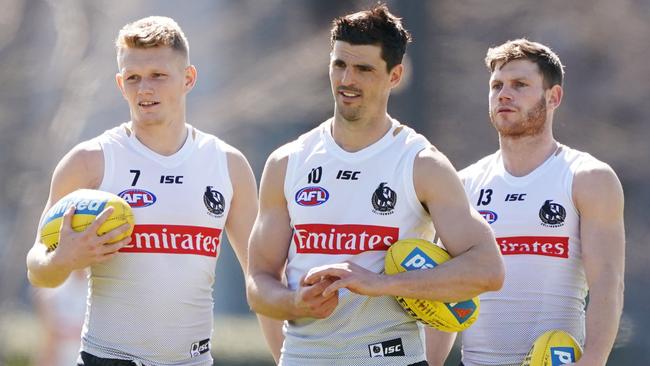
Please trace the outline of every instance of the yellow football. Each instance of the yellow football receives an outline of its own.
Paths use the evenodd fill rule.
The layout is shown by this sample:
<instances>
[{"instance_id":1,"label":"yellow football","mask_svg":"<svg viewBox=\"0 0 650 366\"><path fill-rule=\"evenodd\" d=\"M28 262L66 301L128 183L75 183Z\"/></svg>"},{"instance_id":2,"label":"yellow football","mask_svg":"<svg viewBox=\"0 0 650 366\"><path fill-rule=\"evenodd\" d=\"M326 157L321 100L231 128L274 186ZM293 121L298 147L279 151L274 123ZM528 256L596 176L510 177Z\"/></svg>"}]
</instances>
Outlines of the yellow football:
<instances>
[{"instance_id":1,"label":"yellow football","mask_svg":"<svg viewBox=\"0 0 650 366\"><path fill-rule=\"evenodd\" d=\"M561 330L552 330L543 334L537 338L521 365L522 366L555 366L577 362L582 354L582 349L580 345L571 334Z\"/></svg>"},{"instance_id":2,"label":"yellow football","mask_svg":"<svg viewBox=\"0 0 650 366\"><path fill-rule=\"evenodd\" d=\"M56 249L59 243L61 227L63 222L63 215L70 206L74 204L76 207L75 212L72 218L72 228L78 232L85 230L88 226L92 224L98 215L107 208L111 206L115 208L109 217L98 229L97 234L102 235L111 230L125 223L130 223L131 229L111 241L111 243L121 240L131 235L134 223L134 217L131 208L127 202L115 194L103 191L88 189L79 189L63 197L48 210L42 219L39 226L40 232L40 241L47 247L49 251Z\"/></svg>"},{"instance_id":3,"label":"yellow football","mask_svg":"<svg viewBox=\"0 0 650 366\"><path fill-rule=\"evenodd\" d=\"M479 314L480 304L478 297L465 301L453 303L407 298L396 296L398 302L410 316L426 325L448 332L456 332L464 330L474 323ZM407 271L432 268L450 259L450 255L443 249L432 243L421 239L402 239L391 245L387 252L385 259L385 273L390 275Z\"/></svg>"}]
</instances>

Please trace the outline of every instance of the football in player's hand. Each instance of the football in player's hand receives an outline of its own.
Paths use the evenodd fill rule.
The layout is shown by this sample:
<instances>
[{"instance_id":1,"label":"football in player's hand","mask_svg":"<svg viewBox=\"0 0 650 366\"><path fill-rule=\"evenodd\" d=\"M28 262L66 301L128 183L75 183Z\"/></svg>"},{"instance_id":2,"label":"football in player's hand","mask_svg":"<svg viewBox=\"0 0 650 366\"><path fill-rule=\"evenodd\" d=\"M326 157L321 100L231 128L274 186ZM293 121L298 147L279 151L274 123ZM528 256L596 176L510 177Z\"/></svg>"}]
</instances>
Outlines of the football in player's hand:
<instances>
[{"instance_id":1,"label":"football in player's hand","mask_svg":"<svg viewBox=\"0 0 650 366\"><path fill-rule=\"evenodd\" d=\"M102 235L109 231L114 229L125 223L129 223L131 227L128 231L117 237L111 240L111 244L130 236L133 230L134 218L131 208L127 202L115 194L103 191L88 189L79 189L63 197L50 208L43 217L39 226L40 230L40 241L50 250L55 250L59 243L61 227L63 222L63 216L66 211L71 205L75 205L75 212L72 218L72 228L79 232L84 230L93 223L99 214L109 207L114 207L113 211L106 221L99 227L97 234Z\"/></svg>"},{"instance_id":2,"label":"football in player's hand","mask_svg":"<svg viewBox=\"0 0 650 366\"><path fill-rule=\"evenodd\" d=\"M474 323L479 314L480 304L478 297L461 302L449 303L428 300L407 298L396 296L397 300L409 315L424 324L443 331L456 332L464 330ZM391 245L385 257L385 273L390 275L407 271L433 268L451 258L445 250L430 242L420 239L402 239Z\"/></svg>"}]
</instances>

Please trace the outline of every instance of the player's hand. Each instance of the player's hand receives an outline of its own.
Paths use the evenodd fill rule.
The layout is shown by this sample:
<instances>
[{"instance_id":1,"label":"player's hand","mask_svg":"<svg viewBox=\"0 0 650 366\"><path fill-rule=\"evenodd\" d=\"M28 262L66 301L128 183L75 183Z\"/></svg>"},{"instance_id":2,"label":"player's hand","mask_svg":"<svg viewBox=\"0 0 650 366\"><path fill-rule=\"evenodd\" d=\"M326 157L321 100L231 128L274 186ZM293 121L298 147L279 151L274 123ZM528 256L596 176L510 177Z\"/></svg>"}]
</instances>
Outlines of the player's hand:
<instances>
[{"instance_id":1,"label":"player's hand","mask_svg":"<svg viewBox=\"0 0 650 366\"><path fill-rule=\"evenodd\" d=\"M322 278L335 278L336 280L323 291L323 296L327 296L332 293L337 291L342 288L346 288L352 292L362 295L373 296L378 296L383 295L380 288L382 283L382 275L368 270L354 263L347 262L334 264L317 267L309 271L305 279L305 283L312 283Z\"/></svg>"},{"instance_id":2,"label":"player's hand","mask_svg":"<svg viewBox=\"0 0 650 366\"><path fill-rule=\"evenodd\" d=\"M326 277L312 283L306 283L303 276L300 282L300 285L295 292L294 305L301 317L309 317L321 319L326 318L332 314L338 304L338 291L331 291L326 297L323 293L323 290L333 283L333 279Z\"/></svg>"},{"instance_id":3,"label":"player's hand","mask_svg":"<svg viewBox=\"0 0 650 366\"><path fill-rule=\"evenodd\" d=\"M51 261L57 265L72 270L85 268L93 264L106 261L113 257L119 250L131 241L131 236L112 244L106 244L125 232L129 229L130 224L124 224L102 235L97 234L99 227L107 220L114 209L113 207L109 207L99 214L93 223L87 227L85 231L77 232L72 228L72 218L76 209L74 205L67 209L63 217L62 226L60 233L60 238L58 247L52 253Z\"/></svg>"}]
</instances>

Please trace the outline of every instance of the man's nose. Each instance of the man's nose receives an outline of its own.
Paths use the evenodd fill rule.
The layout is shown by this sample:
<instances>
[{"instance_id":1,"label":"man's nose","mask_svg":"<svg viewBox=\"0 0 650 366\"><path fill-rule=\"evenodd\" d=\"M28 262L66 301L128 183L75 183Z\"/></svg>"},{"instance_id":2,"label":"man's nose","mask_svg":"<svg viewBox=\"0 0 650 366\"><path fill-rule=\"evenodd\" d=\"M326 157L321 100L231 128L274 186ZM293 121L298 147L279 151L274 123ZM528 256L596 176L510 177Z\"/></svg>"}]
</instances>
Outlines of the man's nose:
<instances>
[{"instance_id":1,"label":"man's nose","mask_svg":"<svg viewBox=\"0 0 650 366\"><path fill-rule=\"evenodd\" d=\"M143 94L149 94L153 93L153 90L151 82L148 79L144 78L140 81L139 86L138 93Z\"/></svg>"},{"instance_id":2,"label":"man's nose","mask_svg":"<svg viewBox=\"0 0 650 366\"><path fill-rule=\"evenodd\" d=\"M343 72L341 78L341 84L344 85L352 85L354 82L354 73L352 69L350 68L346 68Z\"/></svg>"},{"instance_id":3,"label":"man's nose","mask_svg":"<svg viewBox=\"0 0 650 366\"><path fill-rule=\"evenodd\" d=\"M497 96L499 101L506 101L511 100L513 99L512 90L506 86L505 86L500 90L499 91Z\"/></svg>"}]
</instances>

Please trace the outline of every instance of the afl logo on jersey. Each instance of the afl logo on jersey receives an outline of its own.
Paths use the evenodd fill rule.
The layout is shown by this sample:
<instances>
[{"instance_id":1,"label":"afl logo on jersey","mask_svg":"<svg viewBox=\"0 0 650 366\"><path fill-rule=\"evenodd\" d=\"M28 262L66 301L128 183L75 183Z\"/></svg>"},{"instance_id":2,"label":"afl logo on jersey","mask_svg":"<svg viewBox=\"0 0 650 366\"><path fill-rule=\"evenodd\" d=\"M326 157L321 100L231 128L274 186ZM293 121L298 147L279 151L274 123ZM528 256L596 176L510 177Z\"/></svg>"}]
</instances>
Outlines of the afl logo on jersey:
<instances>
[{"instance_id":1,"label":"afl logo on jersey","mask_svg":"<svg viewBox=\"0 0 650 366\"><path fill-rule=\"evenodd\" d=\"M152 193L148 191L141 189L128 189L119 193L118 196L125 200L132 208L136 208L145 207L153 205L156 201L156 196Z\"/></svg>"},{"instance_id":2,"label":"afl logo on jersey","mask_svg":"<svg viewBox=\"0 0 650 366\"><path fill-rule=\"evenodd\" d=\"M497 221L498 216L494 211L486 210L480 210L479 212L481 215L485 220L487 222L490 224L495 223L493 222Z\"/></svg>"},{"instance_id":3,"label":"afl logo on jersey","mask_svg":"<svg viewBox=\"0 0 650 366\"><path fill-rule=\"evenodd\" d=\"M296 193L295 198L296 203L302 206L315 206L320 205L326 202L329 198L329 194L327 190L321 187L317 186L310 186L301 189Z\"/></svg>"},{"instance_id":4,"label":"afl logo on jersey","mask_svg":"<svg viewBox=\"0 0 650 366\"><path fill-rule=\"evenodd\" d=\"M382 182L376 189L373 194L371 199L373 207L374 207L373 212L380 215L389 215L393 213L396 204L397 198L396 192L387 186L387 182Z\"/></svg>"},{"instance_id":5,"label":"afl logo on jersey","mask_svg":"<svg viewBox=\"0 0 650 366\"><path fill-rule=\"evenodd\" d=\"M566 216L566 212L565 208L561 205L557 203L552 203L552 200L546 200L542 206L539 211L539 216L542 222L541 225L549 227L559 227L564 225L564 221Z\"/></svg>"},{"instance_id":6,"label":"afl logo on jersey","mask_svg":"<svg viewBox=\"0 0 650 366\"><path fill-rule=\"evenodd\" d=\"M207 186L204 194L203 199L204 203L210 214L216 217L220 217L223 216L225 209L225 201L224 197L221 193L216 190L212 189L212 186Z\"/></svg>"}]
</instances>

